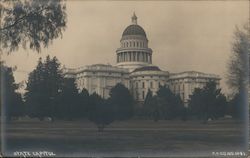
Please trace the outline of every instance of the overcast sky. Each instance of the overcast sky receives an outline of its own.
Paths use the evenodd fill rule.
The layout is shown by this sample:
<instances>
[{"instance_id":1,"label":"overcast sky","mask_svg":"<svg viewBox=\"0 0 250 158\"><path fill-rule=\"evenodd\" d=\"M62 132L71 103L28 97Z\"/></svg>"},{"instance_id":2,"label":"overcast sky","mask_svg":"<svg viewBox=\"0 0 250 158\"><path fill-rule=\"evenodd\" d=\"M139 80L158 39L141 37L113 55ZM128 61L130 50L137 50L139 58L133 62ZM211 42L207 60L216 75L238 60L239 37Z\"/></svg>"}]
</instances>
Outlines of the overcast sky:
<instances>
[{"instance_id":1,"label":"overcast sky","mask_svg":"<svg viewBox=\"0 0 250 158\"><path fill-rule=\"evenodd\" d=\"M47 49L43 49L40 54L29 50L20 50L8 56L4 54L3 58L8 66L17 66L17 70L14 75L17 82L26 80L28 76L28 72L32 71L36 65L39 57L45 57L48 53L52 56L56 56L62 64L69 68L76 68L81 66L99 63L107 64L108 63L114 65L116 61L116 50L120 45L120 41L122 33L127 26L131 24L131 17L134 11L138 18L138 24L143 27L147 35L149 42L149 46L153 51L153 64L158 66L162 69L171 73L192 70L217 74L222 77L221 85L225 93L229 90L225 83L226 67L231 51L231 44L233 40L233 35L236 25L240 27L247 23L249 16L249 1L158 1L154 2L146 1L140 2L136 1L93 1L67 1L67 7L68 21L66 30L63 34L63 38L55 40L51 46Z\"/></svg>"}]
</instances>

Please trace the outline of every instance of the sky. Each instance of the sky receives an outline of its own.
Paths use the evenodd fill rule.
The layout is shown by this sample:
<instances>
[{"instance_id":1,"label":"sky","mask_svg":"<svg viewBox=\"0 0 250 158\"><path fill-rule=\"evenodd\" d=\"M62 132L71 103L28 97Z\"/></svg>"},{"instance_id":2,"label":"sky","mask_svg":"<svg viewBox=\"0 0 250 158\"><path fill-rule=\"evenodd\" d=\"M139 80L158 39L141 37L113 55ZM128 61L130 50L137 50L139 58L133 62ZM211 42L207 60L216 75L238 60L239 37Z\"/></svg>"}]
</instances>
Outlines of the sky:
<instances>
[{"instance_id":1,"label":"sky","mask_svg":"<svg viewBox=\"0 0 250 158\"><path fill-rule=\"evenodd\" d=\"M2 54L2 59L6 61L6 65L11 66L18 66L14 74L16 82L27 80L29 72L33 70L37 63L39 57L45 58L48 54L52 56L56 56L62 64L69 68L74 68L99 63L116 65L116 50L120 45L121 36L125 28L131 24L131 17L134 11L138 18L138 24L143 27L147 35L149 42L149 46L153 51L153 64L158 66L163 70L173 73L193 70L208 73L218 74L222 78L221 83L222 91L227 94L230 88L226 84L227 66L231 52L231 45L233 41L233 35L236 26L241 27L247 23L249 18L249 1L148 1L81 1L74 0L66 2L67 12L67 29L63 33L63 37L55 40L48 48L42 49L41 54L33 51L20 49L10 55Z\"/></svg>"}]
</instances>

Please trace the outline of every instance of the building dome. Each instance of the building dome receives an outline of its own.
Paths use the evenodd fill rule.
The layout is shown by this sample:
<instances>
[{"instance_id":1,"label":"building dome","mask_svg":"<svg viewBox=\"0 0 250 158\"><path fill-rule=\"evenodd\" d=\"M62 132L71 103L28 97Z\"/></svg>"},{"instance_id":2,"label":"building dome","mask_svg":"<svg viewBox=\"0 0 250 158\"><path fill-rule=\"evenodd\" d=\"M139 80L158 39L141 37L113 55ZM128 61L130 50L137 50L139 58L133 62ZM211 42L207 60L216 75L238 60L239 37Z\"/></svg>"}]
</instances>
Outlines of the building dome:
<instances>
[{"instance_id":1,"label":"building dome","mask_svg":"<svg viewBox=\"0 0 250 158\"><path fill-rule=\"evenodd\" d=\"M131 35L140 35L146 37L146 34L143 28L140 26L136 24L131 24L133 25L129 25L124 31L122 35L122 36Z\"/></svg>"},{"instance_id":2,"label":"building dome","mask_svg":"<svg viewBox=\"0 0 250 158\"><path fill-rule=\"evenodd\" d=\"M137 24L137 17L134 12L132 18L131 16L132 23L126 27L122 34L122 37L120 41L120 46L121 47L116 50L117 58L117 66L123 68L129 69L129 72L131 72L137 68L140 67L148 66L152 64L152 51L153 50L148 47L148 40L146 36L146 34L144 30L141 26Z\"/></svg>"}]
</instances>

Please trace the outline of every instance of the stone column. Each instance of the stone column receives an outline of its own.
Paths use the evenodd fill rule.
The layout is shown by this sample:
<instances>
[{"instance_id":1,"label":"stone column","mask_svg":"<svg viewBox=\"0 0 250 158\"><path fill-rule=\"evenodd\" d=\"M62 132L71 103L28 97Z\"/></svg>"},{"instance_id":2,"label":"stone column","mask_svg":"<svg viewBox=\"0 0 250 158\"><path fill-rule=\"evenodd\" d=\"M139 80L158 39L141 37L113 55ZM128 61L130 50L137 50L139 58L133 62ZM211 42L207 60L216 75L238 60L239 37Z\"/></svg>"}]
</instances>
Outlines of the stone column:
<instances>
[{"instance_id":1,"label":"stone column","mask_svg":"<svg viewBox=\"0 0 250 158\"><path fill-rule=\"evenodd\" d=\"M138 63L139 59L139 53L140 52L136 51L136 60Z\"/></svg>"},{"instance_id":2,"label":"stone column","mask_svg":"<svg viewBox=\"0 0 250 158\"><path fill-rule=\"evenodd\" d=\"M140 52L140 61L143 62L143 54L144 53Z\"/></svg>"}]
</instances>

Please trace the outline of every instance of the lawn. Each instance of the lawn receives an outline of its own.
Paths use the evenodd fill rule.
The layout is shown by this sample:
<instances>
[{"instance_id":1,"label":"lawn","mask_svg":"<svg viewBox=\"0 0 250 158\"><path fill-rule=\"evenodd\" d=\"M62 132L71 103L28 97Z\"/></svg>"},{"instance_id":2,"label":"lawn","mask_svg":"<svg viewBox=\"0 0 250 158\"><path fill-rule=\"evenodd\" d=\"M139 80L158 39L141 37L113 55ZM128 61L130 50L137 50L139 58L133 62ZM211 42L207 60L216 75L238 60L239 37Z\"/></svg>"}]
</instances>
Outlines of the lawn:
<instances>
[{"instance_id":1,"label":"lawn","mask_svg":"<svg viewBox=\"0 0 250 158\"><path fill-rule=\"evenodd\" d=\"M104 132L97 132L96 126L92 123L86 120L80 121L60 121L50 122L34 120L24 120L22 121L14 121L5 126L4 153L10 156L21 151L35 152L44 151L52 152L57 156L63 156L67 157L72 156L96 156L114 156L186 156L190 155L195 156L211 156L213 152L233 152L244 151L244 141L246 138L244 132L244 125L238 121L232 120L220 120L212 121L207 124L201 124L200 121L189 121L185 122L177 120L173 121L165 121L154 122L150 120L141 120L117 121L113 123L104 130Z\"/></svg>"}]
</instances>

